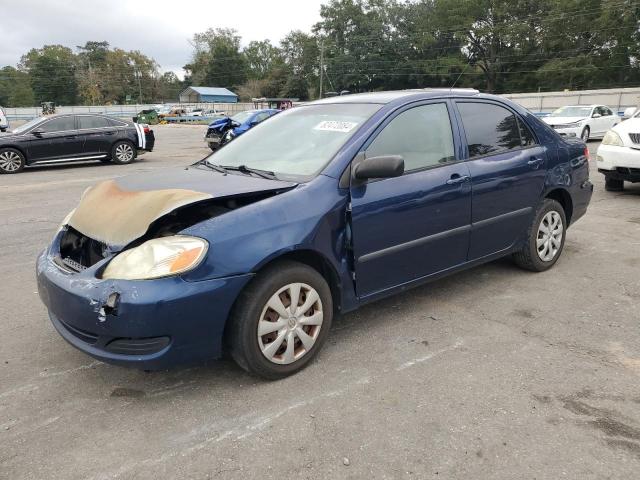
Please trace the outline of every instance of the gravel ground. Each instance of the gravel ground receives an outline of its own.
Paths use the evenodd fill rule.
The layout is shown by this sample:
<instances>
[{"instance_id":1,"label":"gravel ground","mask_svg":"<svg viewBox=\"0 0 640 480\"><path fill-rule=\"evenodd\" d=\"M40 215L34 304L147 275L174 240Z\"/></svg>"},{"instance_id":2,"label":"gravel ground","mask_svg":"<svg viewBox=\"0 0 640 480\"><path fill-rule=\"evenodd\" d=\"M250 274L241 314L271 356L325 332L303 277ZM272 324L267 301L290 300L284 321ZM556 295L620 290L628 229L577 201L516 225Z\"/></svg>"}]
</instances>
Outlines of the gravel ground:
<instances>
[{"instance_id":1,"label":"gravel ground","mask_svg":"<svg viewBox=\"0 0 640 480\"><path fill-rule=\"evenodd\" d=\"M7 479L303 478L590 479L636 479L640 470L640 275L640 185L628 186L624 193L607 193L592 161L595 192L588 214L570 229L562 258L553 270L537 275L516 269L509 260L498 261L376 303L336 320L330 339L314 364L297 376L271 383L253 379L227 360L187 369L148 373L101 364L73 349L54 332L36 292L33 261L85 188L100 179L191 163L209 152L202 141L203 127L156 126L157 149L130 166L94 164L27 169L23 174L0 177L0 262L5 272L0 291L0 478Z\"/></svg>"}]
</instances>

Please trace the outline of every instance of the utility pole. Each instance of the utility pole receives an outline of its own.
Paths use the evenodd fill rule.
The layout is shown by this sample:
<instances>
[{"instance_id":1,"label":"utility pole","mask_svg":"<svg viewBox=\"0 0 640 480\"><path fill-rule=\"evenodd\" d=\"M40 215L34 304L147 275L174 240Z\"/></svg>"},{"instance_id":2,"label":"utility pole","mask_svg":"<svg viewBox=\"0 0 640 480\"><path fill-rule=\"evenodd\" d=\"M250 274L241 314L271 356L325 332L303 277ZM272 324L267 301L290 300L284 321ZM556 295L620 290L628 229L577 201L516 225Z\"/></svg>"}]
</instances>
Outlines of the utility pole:
<instances>
[{"instance_id":1,"label":"utility pole","mask_svg":"<svg viewBox=\"0 0 640 480\"><path fill-rule=\"evenodd\" d=\"M323 84L324 62L324 42L325 41L321 40L320 45L320 68L319 89L319 98L321 99L323 95Z\"/></svg>"},{"instance_id":2,"label":"utility pole","mask_svg":"<svg viewBox=\"0 0 640 480\"><path fill-rule=\"evenodd\" d=\"M139 93L139 104L142 104L142 98L141 79L141 73L139 69L137 68L137 64L136 66L136 70L134 70L135 73L138 81Z\"/></svg>"}]
</instances>

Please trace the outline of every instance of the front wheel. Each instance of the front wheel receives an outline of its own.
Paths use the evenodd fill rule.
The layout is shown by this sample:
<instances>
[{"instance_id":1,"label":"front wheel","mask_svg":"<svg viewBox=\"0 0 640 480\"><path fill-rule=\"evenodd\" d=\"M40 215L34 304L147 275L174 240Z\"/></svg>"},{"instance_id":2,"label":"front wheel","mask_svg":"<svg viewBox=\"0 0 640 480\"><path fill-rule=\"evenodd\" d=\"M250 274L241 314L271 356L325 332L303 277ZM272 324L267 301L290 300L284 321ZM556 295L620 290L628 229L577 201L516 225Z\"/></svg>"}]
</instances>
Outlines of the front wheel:
<instances>
[{"instance_id":1,"label":"front wheel","mask_svg":"<svg viewBox=\"0 0 640 480\"><path fill-rule=\"evenodd\" d=\"M25 164L25 158L23 154L18 150L11 148L2 148L0 151L0 173L7 174L12 174L20 172L24 168Z\"/></svg>"},{"instance_id":2,"label":"front wheel","mask_svg":"<svg viewBox=\"0 0 640 480\"><path fill-rule=\"evenodd\" d=\"M590 128L587 126L585 126L581 134L581 138L585 143L588 142L588 141L590 137Z\"/></svg>"},{"instance_id":3,"label":"front wheel","mask_svg":"<svg viewBox=\"0 0 640 480\"><path fill-rule=\"evenodd\" d=\"M113 163L120 164L128 164L132 162L136 156L136 150L130 142L126 141L117 141L113 146L111 152L111 159Z\"/></svg>"},{"instance_id":4,"label":"front wheel","mask_svg":"<svg viewBox=\"0 0 640 480\"><path fill-rule=\"evenodd\" d=\"M624 182L623 180L615 179L609 177L605 177L605 190L608 191L615 192L619 192L624 190Z\"/></svg>"},{"instance_id":5,"label":"front wheel","mask_svg":"<svg viewBox=\"0 0 640 480\"><path fill-rule=\"evenodd\" d=\"M333 317L333 303L330 288L322 276L315 270L299 262L281 261L259 273L237 299L227 332L227 343L233 358L242 368L255 375L272 380L289 376L303 369L318 352L327 338Z\"/></svg>"},{"instance_id":6,"label":"front wheel","mask_svg":"<svg viewBox=\"0 0 640 480\"><path fill-rule=\"evenodd\" d=\"M564 209L560 203L552 199L545 199L537 211L527 233L527 243L521 250L513 255L515 263L522 268L537 272L548 270L556 263L562 252L566 234L566 217Z\"/></svg>"}]
</instances>

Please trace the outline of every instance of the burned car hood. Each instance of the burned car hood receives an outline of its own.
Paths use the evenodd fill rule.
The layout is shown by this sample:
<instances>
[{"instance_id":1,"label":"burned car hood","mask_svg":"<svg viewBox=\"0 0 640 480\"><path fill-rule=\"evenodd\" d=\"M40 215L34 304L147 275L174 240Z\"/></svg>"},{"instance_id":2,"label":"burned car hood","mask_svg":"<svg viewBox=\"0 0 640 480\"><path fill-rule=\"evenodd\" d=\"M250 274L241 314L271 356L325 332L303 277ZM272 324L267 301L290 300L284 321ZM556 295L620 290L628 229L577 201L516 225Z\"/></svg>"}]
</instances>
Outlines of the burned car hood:
<instances>
[{"instance_id":1,"label":"burned car hood","mask_svg":"<svg viewBox=\"0 0 640 480\"><path fill-rule=\"evenodd\" d=\"M168 169L148 174L142 174L123 177L99 183L85 191L78 206L69 218L67 224L86 236L109 245L125 245L143 236L154 221L184 206L219 198L232 197L291 188L297 184L291 182L259 178L246 175L224 174L197 168Z\"/></svg>"}]
</instances>

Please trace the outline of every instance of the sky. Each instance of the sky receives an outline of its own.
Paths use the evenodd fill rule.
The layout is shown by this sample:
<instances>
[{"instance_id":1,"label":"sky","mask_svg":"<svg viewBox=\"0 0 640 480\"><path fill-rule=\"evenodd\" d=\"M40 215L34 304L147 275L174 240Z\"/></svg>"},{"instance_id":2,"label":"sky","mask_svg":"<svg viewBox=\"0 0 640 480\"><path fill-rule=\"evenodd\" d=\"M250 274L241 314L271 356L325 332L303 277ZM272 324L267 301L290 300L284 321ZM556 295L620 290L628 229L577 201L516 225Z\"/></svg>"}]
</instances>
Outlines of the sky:
<instances>
[{"instance_id":1,"label":"sky","mask_svg":"<svg viewBox=\"0 0 640 480\"><path fill-rule=\"evenodd\" d=\"M98 1L94 0L0 0L0 67L7 65L15 66L23 55L32 48L39 48L46 44L60 44L74 49L78 45L84 45L86 41L108 41L112 47L118 47L127 50L138 50L156 60L164 71L174 70L179 77L183 78L182 66L188 63L192 50L189 40L195 33L218 27L235 28L242 37L243 46L253 40L270 39L275 45L291 30L310 31L313 24L319 20L320 5L327 0L187 0L179 1L155 0L143 1L121 0Z\"/></svg>"}]
</instances>

